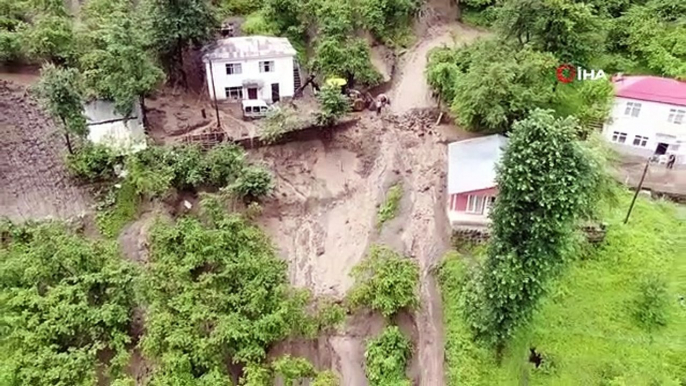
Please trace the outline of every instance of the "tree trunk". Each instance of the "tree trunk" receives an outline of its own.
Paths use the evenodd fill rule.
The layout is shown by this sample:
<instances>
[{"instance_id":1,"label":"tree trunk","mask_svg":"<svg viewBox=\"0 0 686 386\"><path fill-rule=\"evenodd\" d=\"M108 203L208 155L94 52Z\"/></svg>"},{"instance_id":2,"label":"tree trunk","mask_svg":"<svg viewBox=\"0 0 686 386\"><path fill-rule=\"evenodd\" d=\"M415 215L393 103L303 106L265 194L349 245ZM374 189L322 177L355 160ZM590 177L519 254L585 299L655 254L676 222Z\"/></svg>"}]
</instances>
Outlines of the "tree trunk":
<instances>
[{"instance_id":1,"label":"tree trunk","mask_svg":"<svg viewBox=\"0 0 686 386\"><path fill-rule=\"evenodd\" d=\"M64 134L66 142L70 155L72 155L74 154L70 139L69 133L66 131L65 130Z\"/></svg>"},{"instance_id":2,"label":"tree trunk","mask_svg":"<svg viewBox=\"0 0 686 386\"><path fill-rule=\"evenodd\" d=\"M67 126L66 121L64 117L60 117L63 124L64 134L69 153L72 155L74 154L70 139L68 129L67 131Z\"/></svg>"},{"instance_id":3,"label":"tree trunk","mask_svg":"<svg viewBox=\"0 0 686 386\"><path fill-rule=\"evenodd\" d=\"M140 101L140 106L141 110L142 120L144 126L144 130L147 134L148 130L148 124L146 108L145 103L145 97L142 93L139 97Z\"/></svg>"}]
</instances>

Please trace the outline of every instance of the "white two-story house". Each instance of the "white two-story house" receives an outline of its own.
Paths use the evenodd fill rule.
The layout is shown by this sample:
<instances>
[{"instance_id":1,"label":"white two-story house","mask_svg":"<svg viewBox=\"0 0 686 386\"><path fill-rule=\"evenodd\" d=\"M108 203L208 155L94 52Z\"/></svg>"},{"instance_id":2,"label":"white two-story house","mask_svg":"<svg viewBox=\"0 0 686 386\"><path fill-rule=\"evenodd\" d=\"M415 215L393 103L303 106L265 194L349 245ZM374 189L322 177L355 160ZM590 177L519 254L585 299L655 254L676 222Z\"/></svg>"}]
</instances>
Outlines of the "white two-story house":
<instances>
[{"instance_id":1,"label":"white two-story house","mask_svg":"<svg viewBox=\"0 0 686 386\"><path fill-rule=\"evenodd\" d=\"M246 36L221 39L205 48L203 58L205 66L209 94L212 99L215 93L217 100L227 100L239 101L244 99L263 100L269 103L292 97L294 93L294 59L297 52L286 38L262 36Z\"/></svg>"},{"instance_id":2,"label":"white two-story house","mask_svg":"<svg viewBox=\"0 0 686 386\"><path fill-rule=\"evenodd\" d=\"M608 121L603 128L603 136L614 145L617 150L624 153L648 157L652 155L665 155L674 154L676 158L676 164L686 164L686 82L681 82L673 79L650 76L618 76L613 79L615 90L615 102Z\"/></svg>"}]
</instances>

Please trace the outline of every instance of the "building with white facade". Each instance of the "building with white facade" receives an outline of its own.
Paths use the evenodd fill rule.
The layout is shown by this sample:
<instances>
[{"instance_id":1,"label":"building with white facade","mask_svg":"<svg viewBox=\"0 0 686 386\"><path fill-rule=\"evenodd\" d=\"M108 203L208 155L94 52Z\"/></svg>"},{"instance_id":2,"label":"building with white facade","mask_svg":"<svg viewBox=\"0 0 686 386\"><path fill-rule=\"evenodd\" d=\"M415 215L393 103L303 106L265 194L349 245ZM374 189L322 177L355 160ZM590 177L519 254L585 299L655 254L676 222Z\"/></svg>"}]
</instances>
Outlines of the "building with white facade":
<instances>
[{"instance_id":1,"label":"building with white facade","mask_svg":"<svg viewBox=\"0 0 686 386\"><path fill-rule=\"evenodd\" d=\"M686 82L682 82L672 79L650 76L618 76L613 79L615 90L615 102L608 121L603 128L603 135L620 152L647 157L654 155L660 155L663 161L670 153L676 156L676 164L686 164Z\"/></svg>"},{"instance_id":2,"label":"building with white facade","mask_svg":"<svg viewBox=\"0 0 686 386\"><path fill-rule=\"evenodd\" d=\"M206 73L210 97L214 98L215 92L217 100L239 101L245 99L260 99L270 103L278 101L282 98L289 98L293 96L295 89L294 68L295 50L286 38L259 36L246 36L242 37L231 37L218 40L212 45L205 48L203 57Z\"/></svg>"}]
</instances>

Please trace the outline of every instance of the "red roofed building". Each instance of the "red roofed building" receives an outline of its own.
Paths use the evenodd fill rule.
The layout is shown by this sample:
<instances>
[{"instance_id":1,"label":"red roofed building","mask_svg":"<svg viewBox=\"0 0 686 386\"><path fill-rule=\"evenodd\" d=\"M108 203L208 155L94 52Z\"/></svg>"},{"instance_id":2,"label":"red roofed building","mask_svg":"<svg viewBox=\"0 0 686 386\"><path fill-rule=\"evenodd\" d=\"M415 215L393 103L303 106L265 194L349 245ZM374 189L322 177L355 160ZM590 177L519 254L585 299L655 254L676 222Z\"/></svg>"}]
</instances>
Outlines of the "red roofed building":
<instances>
[{"instance_id":1,"label":"red roofed building","mask_svg":"<svg viewBox=\"0 0 686 386\"><path fill-rule=\"evenodd\" d=\"M670 153L676 155L676 164L686 164L686 83L672 79L650 76L618 76L612 79L615 86L615 102L608 121L604 126L603 133L605 138L616 145L617 149L622 152L649 157L654 154L661 155L664 161Z\"/></svg>"}]
</instances>

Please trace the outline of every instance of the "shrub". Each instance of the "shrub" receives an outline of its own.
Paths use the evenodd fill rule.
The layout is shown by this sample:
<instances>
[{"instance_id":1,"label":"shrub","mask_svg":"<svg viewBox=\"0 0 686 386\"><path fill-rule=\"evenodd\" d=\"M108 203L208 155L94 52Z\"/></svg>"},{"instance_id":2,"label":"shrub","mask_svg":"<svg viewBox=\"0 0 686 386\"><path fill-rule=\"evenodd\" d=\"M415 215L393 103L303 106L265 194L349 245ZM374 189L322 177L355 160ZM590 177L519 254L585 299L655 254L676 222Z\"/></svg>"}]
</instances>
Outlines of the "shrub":
<instances>
[{"instance_id":1,"label":"shrub","mask_svg":"<svg viewBox=\"0 0 686 386\"><path fill-rule=\"evenodd\" d=\"M208 178L208 172L203 154L201 150L198 146L181 146L172 149L165 154L166 162L170 165L173 170L174 174L172 185L180 189L185 189L193 187L197 187L205 183Z\"/></svg>"},{"instance_id":2,"label":"shrub","mask_svg":"<svg viewBox=\"0 0 686 386\"><path fill-rule=\"evenodd\" d=\"M411 260L401 256L387 247L379 246L373 246L370 251L368 257L358 265L354 267L351 274L356 281L350 295L350 301L353 306L366 306L379 311L386 317L396 314L400 309L417 307L418 303L417 289L419 282L419 266Z\"/></svg>"},{"instance_id":3,"label":"shrub","mask_svg":"<svg viewBox=\"0 0 686 386\"><path fill-rule=\"evenodd\" d=\"M298 118L297 113L293 108L282 106L282 107L271 110L264 119L261 134L261 139L267 143L274 143L285 133L299 129L303 126L303 122Z\"/></svg>"},{"instance_id":4,"label":"shrub","mask_svg":"<svg viewBox=\"0 0 686 386\"><path fill-rule=\"evenodd\" d=\"M77 152L67 156L67 166L70 173L74 176L82 180L90 182L104 181L115 177L114 165L116 164L117 158L107 146L89 143Z\"/></svg>"},{"instance_id":5,"label":"shrub","mask_svg":"<svg viewBox=\"0 0 686 386\"><path fill-rule=\"evenodd\" d=\"M208 169L208 183L213 186L218 187L225 186L233 182L239 176L245 165L245 153L243 149L233 144L221 144L214 147L207 152L205 162Z\"/></svg>"},{"instance_id":6,"label":"shrub","mask_svg":"<svg viewBox=\"0 0 686 386\"><path fill-rule=\"evenodd\" d=\"M268 194L272 191L274 184L270 172L263 168L254 166L252 166L244 169L241 175L230 187L232 192L245 199L251 200L258 199Z\"/></svg>"},{"instance_id":7,"label":"shrub","mask_svg":"<svg viewBox=\"0 0 686 386\"><path fill-rule=\"evenodd\" d=\"M410 380L405 376L405 368L410 357L412 349L409 341L402 333L397 326L391 326L386 328L379 337L369 341L365 352L365 370L370 386L411 386Z\"/></svg>"},{"instance_id":8,"label":"shrub","mask_svg":"<svg viewBox=\"0 0 686 386\"><path fill-rule=\"evenodd\" d=\"M319 103L320 111L318 112L317 119L318 124L326 126L333 124L339 118L350 111L350 103L348 98L342 94L340 88L333 86L326 85L321 90L321 92L316 96Z\"/></svg>"},{"instance_id":9,"label":"shrub","mask_svg":"<svg viewBox=\"0 0 686 386\"><path fill-rule=\"evenodd\" d=\"M402 184L393 185L388 191L385 202L379 209L378 214L378 226L381 227L385 222L394 218L397 214L403 194Z\"/></svg>"},{"instance_id":10,"label":"shrub","mask_svg":"<svg viewBox=\"0 0 686 386\"><path fill-rule=\"evenodd\" d=\"M150 264L145 278L147 302L146 333L142 342L143 351L158 363L151 378L152 384L180 384L177 379L189 380L182 384L199 384L200 379L213 371L226 374L228 357L237 362L257 364L264 361L270 346L295 333L306 317L304 310L308 297L306 292L296 290L288 284L287 263L277 256L269 240L260 229L246 222L240 216L217 212L212 223L206 224L194 218L186 217L171 224L159 222L151 230ZM246 374L247 378L263 378L264 372L254 368L253 375ZM222 375L222 382L212 384L228 384L228 376Z\"/></svg>"},{"instance_id":11,"label":"shrub","mask_svg":"<svg viewBox=\"0 0 686 386\"><path fill-rule=\"evenodd\" d=\"M170 188L175 176L173 168L163 162L164 158L164 150L160 149L158 150L143 151L132 155L126 160L126 168L127 172L126 177L127 182L135 189L137 195L152 197L160 196L166 193ZM162 156L158 158L153 157L156 153Z\"/></svg>"},{"instance_id":12,"label":"shrub","mask_svg":"<svg viewBox=\"0 0 686 386\"><path fill-rule=\"evenodd\" d=\"M265 18L264 12L258 11L251 14L247 16L245 21L241 26L242 32L246 35L259 35L272 36L276 35L276 27Z\"/></svg>"},{"instance_id":13,"label":"shrub","mask_svg":"<svg viewBox=\"0 0 686 386\"><path fill-rule=\"evenodd\" d=\"M648 276L639 284L639 295L635 301L634 306L634 316L638 324L643 328L647 330L652 330L666 325L667 321L666 308L667 310L667 288L664 280L655 276Z\"/></svg>"},{"instance_id":14,"label":"shrub","mask_svg":"<svg viewBox=\"0 0 686 386\"><path fill-rule=\"evenodd\" d=\"M6 376L2 385L97 385L96 367L108 376L114 382L125 380L123 370L128 360L127 346L131 340L128 334L134 301L137 272L134 266L123 261L118 255L116 245L111 243L88 241L71 233L61 225L51 223L39 225L18 227L10 230L0 249L0 310L2 316L2 361L0 379ZM104 364L97 358L103 350L111 355L111 360Z\"/></svg>"}]
</instances>

